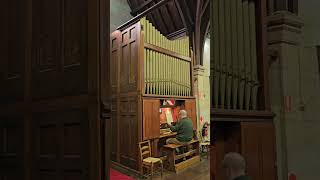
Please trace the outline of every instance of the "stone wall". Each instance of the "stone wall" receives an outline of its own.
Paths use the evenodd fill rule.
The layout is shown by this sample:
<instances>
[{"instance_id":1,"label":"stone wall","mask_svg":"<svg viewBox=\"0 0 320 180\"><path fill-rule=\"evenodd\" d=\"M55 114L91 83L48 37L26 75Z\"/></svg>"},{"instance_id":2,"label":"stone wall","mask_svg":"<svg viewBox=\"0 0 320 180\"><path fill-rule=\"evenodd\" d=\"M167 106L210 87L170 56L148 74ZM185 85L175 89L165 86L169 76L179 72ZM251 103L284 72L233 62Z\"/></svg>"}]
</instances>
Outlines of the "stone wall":
<instances>
[{"instance_id":1,"label":"stone wall","mask_svg":"<svg viewBox=\"0 0 320 180\"><path fill-rule=\"evenodd\" d=\"M270 62L270 93L271 97L272 111L276 113L275 122L277 145L277 152L278 180L287 180L287 173L294 173L298 180L318 179L319 176L316 170L320 168L320 141L316 138L320 136L320 113L319 109L320 101L319 91L320 93L318 61L315 46L317 42L317 37L312 33L316 27L312 22L306 19L307 16L301 17L285 12L279 12L269 17L269 32L268 37L269 45L269 49L277 52L278 56L276 59ZM282 19L283 25L277 25L272 23Z\"/></svg>"}]
</instances>

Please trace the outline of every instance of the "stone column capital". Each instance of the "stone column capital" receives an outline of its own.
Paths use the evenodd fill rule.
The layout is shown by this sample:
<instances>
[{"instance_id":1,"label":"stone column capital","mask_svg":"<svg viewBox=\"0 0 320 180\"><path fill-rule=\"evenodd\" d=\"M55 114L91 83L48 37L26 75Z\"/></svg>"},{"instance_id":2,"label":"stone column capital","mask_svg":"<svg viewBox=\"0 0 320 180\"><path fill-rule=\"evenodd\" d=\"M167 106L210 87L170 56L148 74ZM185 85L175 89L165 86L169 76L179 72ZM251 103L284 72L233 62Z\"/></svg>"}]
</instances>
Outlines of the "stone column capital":
<instances>
[{"instance_id":1,"label":"stone column capital","mask_svg":"<svg viewBox=\"0 0 320 180\"><path fill-rule=\"evenodd\" d=\"M283 43L295 45L299 45L301 42L301 36L302 32L303 22L301 18L295 14L287 11L278 11L269 16L268 16L267 20L268 24L268 44L276 44Z\"/></svg>"}]
</instances>

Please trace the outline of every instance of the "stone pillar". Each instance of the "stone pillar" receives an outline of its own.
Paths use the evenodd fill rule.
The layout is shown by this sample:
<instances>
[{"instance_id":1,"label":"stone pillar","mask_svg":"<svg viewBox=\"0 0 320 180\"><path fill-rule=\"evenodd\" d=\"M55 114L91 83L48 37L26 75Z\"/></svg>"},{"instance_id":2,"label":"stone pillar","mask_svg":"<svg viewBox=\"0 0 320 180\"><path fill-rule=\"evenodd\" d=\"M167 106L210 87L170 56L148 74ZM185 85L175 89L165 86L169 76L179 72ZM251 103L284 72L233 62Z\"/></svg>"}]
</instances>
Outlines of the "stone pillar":
<instances>
[{"instance_id":1,"label":"stone pillar","mask_svg":"<svg viewBox=\"0 0 320 180\"><path fill-rule=\"evenodd\" d=\"M194 66L194 77L195 81L194 84L197 110L197 114L198 132L202 130L203 124L206 122L210 123L210 77L209 79L210 73L210 41L211 40L207 39L204 46L203 59L203 67L202 65L198 65ZM206 140L210 140L210 127L208 130L208 136L204 139Z\"/></svg>"},{"instance_id":2,"label":"stone pillar","mask_svg":"<svg viewBox=\"0 0 320 180\"><path fill-rule=\"evenodd\" d=\"M282 12L277 12L268 17L268 46L271 53L272 51L272 58L270 58L270 91L272 111L277 115L274 120L276 131L277 162L278 180L284 180L288 179L288 173L294 173L298 179L317 179L316 167L319 168L319 156L314 153L319 152L320 147L316 145L313 139L319 137L319 131L314 127L319 127L320 123L313 121L311 116L308 117L305 95L313 91L308 91L308 88L313 87L310 89L319 88L306 83L313 80L308 75L310 70L307 67L311 68L309 58L305 54L302 44L302 30L303 24L301 19L296 15L283 10ZM309 111L309 115L313 113L315 118L320 113ZM313 105L309 106L309 110L318 105L314 102ZM315 97L314 101L317 101Z\"/></svg>"},{"instance_id":3,"label":"stone pillar","mask_svg":"<svg viewBox=\"0 0 320 180\"><path fill-rule=\"evenodd\" d=\"M205 74L205 67L201 65L197 65L195 66L194 67L194 71L195 83L194 81L195 92L197 111L197 128L198 126L197 132L201 131L204 124L206 122L210 123L210 89L209 76ZM205 137L204 136L205 140L210 140L210 129L208 129L209 133L207 137Z\"/></svg>"}]
</instances>

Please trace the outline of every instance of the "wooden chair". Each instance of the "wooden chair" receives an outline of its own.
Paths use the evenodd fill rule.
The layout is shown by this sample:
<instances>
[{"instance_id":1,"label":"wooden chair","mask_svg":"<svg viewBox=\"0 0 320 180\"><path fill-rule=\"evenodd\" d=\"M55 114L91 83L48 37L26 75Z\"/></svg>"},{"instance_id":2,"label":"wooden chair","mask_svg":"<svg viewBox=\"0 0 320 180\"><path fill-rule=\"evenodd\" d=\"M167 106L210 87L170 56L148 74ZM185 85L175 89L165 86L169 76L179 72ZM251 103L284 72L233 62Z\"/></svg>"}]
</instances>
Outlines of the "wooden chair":
<instances>
[{"instance_id":1,"label":"wooden chair","mask_svg":"<svg viewBox=\"0 0 320 180\"><path fill-rule=\"evenodd\" d=\"M151 179L152 179L154 171L155 165L160 165L161 167L161 176L162 178L163 170L163 163L161 159L159 158L157 158L151 157L151 150L150 141L148 140L149 141L140 142L139 144L140 156L141 164L140 171L142 176L143 174L143 168L146 168L151 170Z\"/></svg>"},{"instance_id":2,"label":"wooden chair","mask_svg":"<svg viewBox=\"0 0 320 180\"><path fill-rule=\"evenodd\" d=\"M202 135L201 131L200 130L198 134L200 145L200 151L201 155L206 155L206 156L208 160L208 155L210 143L210 141L205 141Z\"/></svg>"}]
</instances>

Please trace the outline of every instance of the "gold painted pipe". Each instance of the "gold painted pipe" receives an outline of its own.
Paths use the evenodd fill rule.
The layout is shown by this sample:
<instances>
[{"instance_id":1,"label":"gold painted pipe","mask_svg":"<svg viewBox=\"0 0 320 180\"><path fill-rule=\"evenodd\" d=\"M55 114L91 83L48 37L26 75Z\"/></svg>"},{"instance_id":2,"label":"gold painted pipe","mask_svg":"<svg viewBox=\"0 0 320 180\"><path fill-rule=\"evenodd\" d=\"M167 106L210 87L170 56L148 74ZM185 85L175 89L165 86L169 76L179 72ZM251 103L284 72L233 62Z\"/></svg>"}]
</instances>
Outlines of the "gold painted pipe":
<instances>
[{"instance_id":1,"label":"gold painted pipe","mask_svg":"<svg viewBox=\"0 0 320 180\"><path fill-rule=\"evenodd\" d=\"M147 66L146 62L147 58L147 50L148 49L144 48L144 59L143 57L144 61L143 64L144 62L144 91L146 94L147 90L146 92L147 88Z\"/></svg>"}]
</instances>

